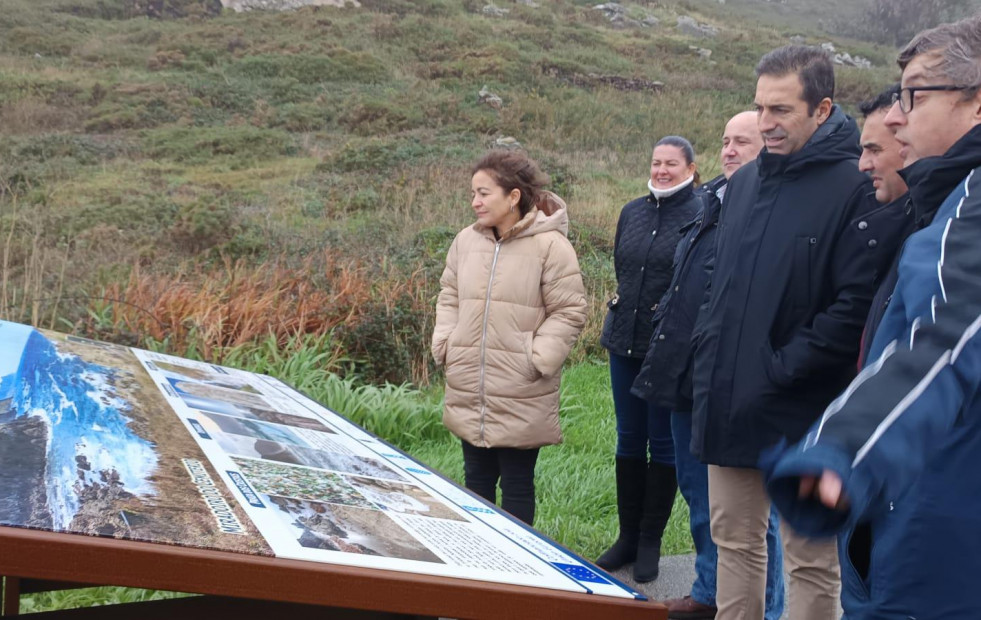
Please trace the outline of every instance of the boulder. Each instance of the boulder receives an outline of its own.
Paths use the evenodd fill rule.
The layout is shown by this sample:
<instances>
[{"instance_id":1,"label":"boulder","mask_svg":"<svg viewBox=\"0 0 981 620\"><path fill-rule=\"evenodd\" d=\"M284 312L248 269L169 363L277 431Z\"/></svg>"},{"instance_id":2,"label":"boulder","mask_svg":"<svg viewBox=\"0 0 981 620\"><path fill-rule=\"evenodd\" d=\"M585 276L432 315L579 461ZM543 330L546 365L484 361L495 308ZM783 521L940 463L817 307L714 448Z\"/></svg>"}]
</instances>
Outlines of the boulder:
<instances>
[{"instance_id":1,"label":"boulder","mask_svg":"<svg viewBox=\"0 0 981 620\"><path fill-rule=\"evenodd\" d=\"M689 16L679 16L677 19L677 28L679 32L687 35L705 38L712 38L717 36L719 32L717 28L708 24L700 23Z\"/></svg>"}]
</instances>

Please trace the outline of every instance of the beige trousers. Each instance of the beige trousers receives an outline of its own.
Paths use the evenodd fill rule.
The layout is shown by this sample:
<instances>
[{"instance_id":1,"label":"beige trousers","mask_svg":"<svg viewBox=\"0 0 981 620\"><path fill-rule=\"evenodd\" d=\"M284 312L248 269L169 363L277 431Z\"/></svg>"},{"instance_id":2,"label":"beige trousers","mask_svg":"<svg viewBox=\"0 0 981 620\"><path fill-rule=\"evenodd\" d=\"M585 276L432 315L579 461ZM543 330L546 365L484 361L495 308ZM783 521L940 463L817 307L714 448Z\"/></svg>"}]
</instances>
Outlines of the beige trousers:
<instances>
[{"instance_id":1,"label":"beige trousers","mask_svg":"<svg viewBox=\"0 0 981 620\"><path fill-rule=\"evenodd\" d=\"M760 620L764 619L767 552L765 538L771 503L765 489L762 472L756 469L709 466L708 471L711 535L718 548L717 600L718 612L715 620ZM784 567L789 583L789 620L831 620L837 618L840 589L840 574L835 539L812 541L795 533L781 521L781 535L784 552Z\"/></svg>"}]
</instances>

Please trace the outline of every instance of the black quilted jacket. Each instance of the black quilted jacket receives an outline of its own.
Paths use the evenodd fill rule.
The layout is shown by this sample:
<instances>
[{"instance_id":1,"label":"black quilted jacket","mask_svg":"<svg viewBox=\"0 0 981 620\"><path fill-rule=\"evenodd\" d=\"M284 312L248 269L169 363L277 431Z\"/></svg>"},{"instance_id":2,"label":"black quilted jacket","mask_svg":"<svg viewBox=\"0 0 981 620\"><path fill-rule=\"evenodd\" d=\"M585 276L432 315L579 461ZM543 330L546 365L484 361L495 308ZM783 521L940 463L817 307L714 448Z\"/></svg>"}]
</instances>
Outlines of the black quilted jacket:
<instances>
[{"instance_id":1,"label":"black quilted jacket","mask_svg":"<svg viewBox=\"0 0 981 620\"><path fill-rule=\"evenodd\" d=\"M616 295L608 302L609 311L604 324L600 343L611 352L623 356L643 359L653 331L652 319L657 303L670 285L673 272L673 260L683 227L694 218L702 203L690 184L675 194L659 201L651 194L636 199L623 206L617 226L614 250L614 265L618 283Z\"/></svg>"}]
</instances>

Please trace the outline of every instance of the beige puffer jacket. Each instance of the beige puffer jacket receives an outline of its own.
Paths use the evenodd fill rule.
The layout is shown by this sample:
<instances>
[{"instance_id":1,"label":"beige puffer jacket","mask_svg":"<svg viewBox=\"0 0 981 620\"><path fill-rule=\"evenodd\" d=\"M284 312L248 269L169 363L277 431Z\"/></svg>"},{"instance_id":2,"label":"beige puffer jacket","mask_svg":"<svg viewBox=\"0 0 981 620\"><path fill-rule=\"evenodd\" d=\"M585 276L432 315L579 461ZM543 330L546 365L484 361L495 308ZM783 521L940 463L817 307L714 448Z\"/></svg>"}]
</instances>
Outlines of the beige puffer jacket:
<instances>
[{"instance_id":1,"label":"beige puffer jacket","mask_svg":"<svg viewBox=\"0 0 981 620\"><path fill-rule=\"evenodd\" d=\"M446 365L446 387L443 423L456 435L474 446L532 448L561 442L558 412L561 367L586 321L587 309L584 288L575 251L566 237L569 221L564 201L547 191L541 201L497 242L492 229L475 224L459 232L449 250L438 299L432 352L437 363Z\"/></svg>"}]
</instances>

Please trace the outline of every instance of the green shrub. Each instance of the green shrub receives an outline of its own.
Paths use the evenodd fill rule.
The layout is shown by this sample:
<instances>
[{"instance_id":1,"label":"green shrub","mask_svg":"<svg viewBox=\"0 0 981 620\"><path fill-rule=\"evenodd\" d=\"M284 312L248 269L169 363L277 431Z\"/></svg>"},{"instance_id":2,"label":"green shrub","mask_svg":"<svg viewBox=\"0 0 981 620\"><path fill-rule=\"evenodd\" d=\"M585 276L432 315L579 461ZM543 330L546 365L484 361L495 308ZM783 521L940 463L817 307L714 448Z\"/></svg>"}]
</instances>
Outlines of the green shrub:
<instances>
[{"instance_id":1,"label":"green shrub","mask_svg":"<svg viewBox=\"0 0 981 620\"><path fill-rule=\"evenodd\" d=\"M198 252L226 242L234 232L235 214L230 204L209 197L200 199L180 207L175 221L171 228L171 233L176 242L186 245L192 252Z\"/></svg>"},{"instance_id":2,"label":"green shrub","mask_svg":"<svg viewBox=\"0 0 981 620\"><path fill-rule=\"evenodd\" d=\"M94 112L92 117L85 124L85 131L95 133L108 133L123 129L133 129L141 126L139 110L133 109L115 109L111 111L100 112Z\"/></svg>"},{"instance_id":3,"label":"green shrub","mask_svg":"<svg viewBox=\"0 0 981 620\"><path fill-rule=\"evenodd\" d=\"M353 52L339 48L326 55L295 54L291 55L262 55L248 56L232 64L228 70L232 75L244 77L255 80L266 80L276 78L292 78L303 84L316 84L324 82L347 81L355 81L363 83L377 83L388 79L388 70L384 63L375 56L364 52Z\"/></svg>"},{"instance_id":4,"label":"green shrub","mask_svg":"<svg viewBox=\"0 0 981 620\"><path fill-rule=\"evenodd\" d=\"M228 241L217 246L212 253L214 258L223 260L227 259L234 260L245 258L252 260L262 260L268 255L271 248L269 241L259 228L254 225L238 225L238 229Z\"/></svg>"},{"instance_id":5,"label":"green shrub","mask_svg":"<svg viewBox=\"0 0 981 620\"><path fill-rule=\"evenodd\" d=\"M81 39L77 34L56 27L46 28L21 27L8 30L0 40L0 46L9 51L28 55L39 54L43 56L68 56Z\"/></svg>"},{"instance_id":6,"label":"green shrub","mask_svg":"<svg viewBox=\"0 0 981 620\"><path fill-rule=\"evenodd\" d=\"M245 161L253 161L282 156L296 154L296 148L289 134L281 131L244 126L231 127L173 128L146 131L143 136L144 152L151 157L193 164L205 163L216 157L230 157Z\"/></svg>"},{"instance_id":7,"label":"green shrub","mask_svg":"<svg viewBox=\"0 0 981 620\"><path fill-rule=\"evenodd\" d=\"M422 364L429 367L423 374L428 375L435 369L429 353L433 322L432 311L428 308L420 308L410 296L402 295L394 304L373 300L363 307L362 319L356 323L341 326L337 331L338 337L353 360L355 372L365 380L374 383L401 383L413 374L412 370Z\"/></svg>"},{"instance_id":8,"label":"green shrub","mask_svg":"<svg viewBox=\"0 0 981 620\"><path fill-rule=\"evenodd\" d=\"M285 129L291 132L310 132L325 129L334 117L334 110L315 103L298 103L294 104L286 104L277 109L277 113L274 125Z\"/></svg>"},{"instance_id":9,"label":"green shrub","mask_svg":"<svg viewBox=\"0 0 981 620\"><path fill-rule=\"evenodd\" d=\"M128 186L120 186L75 198L85 201L64 215L66 219L63 228L78 233L98 228L119 231L123 233L116 238L120 242L127 237L131 240L143 235L158 237L165 228L171 225L179 211L179 207L169 196L153 192L151 188L135 188Z\"/></svg>"},{"instance_id":10,"label":"green shrub","mask_svg":"<svg viewBox=\"0 0 981 620\"><path fill-rule=\"evenodd\" d=\"M373 139L352 141L342 146L340 150L327 160L318 165L318 169L325 171L347 172L364 171L383 173L395 167L411 163L418 164L424 159L431 159L442 154L439 145L425 144L417 140L393 141L374 138Z\"/></svg>"},{"instance_id":11,"label":"green shrub","mask_svg":"<svg viewBox=\"0 0 981 620\"><path fill-rule=\"evenodd\" d=\"M256 97L255 87L241 80L230 81L216 80L216 75L209 74L204 76L188 76L188 87L191 95L204 103L205 108L196 108L193 113L196 119L199 114L210 114L212 110L220 111L220 118L226 118L234 114L248 114L253 110Z\"/></svg>"},{"instance_id":12,"label":"green shrub","mask_svg":"<svg viewBox=\"0 0 981 620\"><path fill-rule=\"evenodd\" d=\"M460 9L457 3L446 0L362 0L361 4L365 9L379 13L392 13L402 17L411 14L419 14L428 17L444 17L458 13Z\"/></svg>"},{"instance_id":13,"label":"green shrub","mask_svg":"<svg viewBox=\"0 0 981 620\"><path fill-rule=\"evenodd\" d=\"M137 105L131 102L118 102L101 105L93 109L90 117L85 124L85 130L94 133L108 133L123 129L144 129L172 123L178 119L178 114L172 109L169 102L158 98Z\"/></svg>"},{"instance_id":14,"label":"green shrub","mask_svg":"<svg viewBox=\"0 0 981 620\"><path fill-rule=\"evenodd\" d=\"M59 13L65 13L79 18L106 20L119 20L129 17L121 2L106 0L67 0L52 7L52 11Z\"/></svg>"},{"instance_id":15,"label":"green shrub","mask_svg":"<svg viewBox=\"0 0 981 620\"><path fill-rule=\"evenodd\" d=\"M79 165L94 165L116 157L123 149L121 143L97 139L91 136L63 134L42 134L42 135L19 138L6 138L0 146L0 156L4 156L4 150L10 159L22 163L28 160L40 163L58 159L71 159Z\"/></svg>"},{"instance_id":16,"label":"green shrub","mask_svg":"<svg viewBox=\"0 0 981 620\"><path fill-rule=\"evenodd\" d=\"M420 231L413 240L414 258L422 265L437 264L440 274L450 246L458 231L444 226L439 226Z\"/></svg>"},{"instance_id":17,"label":"green shrub","mask_svg":"<svg viewBox=\"0 0 981 620\"><path fill-rule=\"evenodd\" d=\"M392 92L384 96L349 103L338 119L340 123L354 133L362 136L383 135L423 126L429 120L422 114L422 110L407 101L405 96Z\"/></svg>"}]
</instances>

